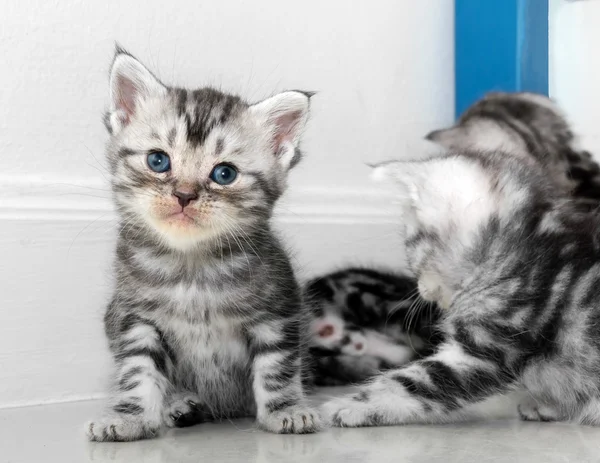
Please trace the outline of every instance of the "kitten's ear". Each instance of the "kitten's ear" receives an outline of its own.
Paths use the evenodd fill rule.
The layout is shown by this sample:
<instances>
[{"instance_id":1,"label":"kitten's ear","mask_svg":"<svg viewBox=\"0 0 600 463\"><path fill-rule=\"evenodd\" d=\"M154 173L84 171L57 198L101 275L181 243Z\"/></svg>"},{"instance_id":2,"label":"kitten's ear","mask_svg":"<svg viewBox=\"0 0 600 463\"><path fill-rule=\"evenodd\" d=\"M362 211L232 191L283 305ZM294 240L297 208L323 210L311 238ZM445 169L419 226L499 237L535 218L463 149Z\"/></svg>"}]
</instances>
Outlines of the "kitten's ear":
<instances>
[{"instance_id":1,"label":"kitten's ear","mask_svg":"<svg viewBox=\"0 0 600 463\"><path fill-rule=\"evenodd\" d=\"M140 102L151 96L159 96L166 93L166 87L145 67L136 59L121 48L117 47L110 73L110 108L107 120L110 132L115 134L128 125L136 113L136 109Z\"/></svg>"},{"instance_id":2,"label":"kitten's ear","mask_svg":"<svg viewBox=\"0 0 600 463\"><path fill-rule=\"evenodd\" d=\"M426 135L425 139L437 144L443 147L448 148L452 147L453 142L456 138L461 136L461 129L458 127L451 127L445 129L435 130Z\"/></svg>"},{"instance_id":3,"label":"kitten's ear","mask_svg":"<svg viewBox=\"0 0 600 463\"><path fill-rule=\"evenodd\" d=\"M307 121L309 112L309 101L312 94L298 91L287 91L251 106L250 111L260 118L261 122L269 133L271 139L272 151L284 168L288 169L295 166L300 159L300 153L298 149L299 142Z\"/></svg>"},{"instance_id":4,"label":"kitten's ear","mask_svg":"<svg viewBox=\"0 0 600 463\"><path fill-rule=\"evenodd\" d=\"M498 209L498 196L493 193L493 181L479 163L469 158L458 156L445 156L421 161L389 162L375 167L372 175L377 179L392 182L398 198L403 208L404 215L427 229L440 231L452 226L467 230L473 230L489 217L491 212Z\"/></svg>"},{"instance_id":5,"label":"kitten's ear","mask_svg":"<svg viewBox=\"0 0 600 463\"><path fill-rule=\"evenodd\" d=\"M414 207L416 202L420 200L420 194L423 187L424 180L424 167L425 163L412 161L392 161L379 164L373 167L371 178L378 182L383 182L392 183L399 194L399 198L405 205Z\"/></svg>"},{"instance_id":6,"label":"kitten's ear","mask_svg":"<svg viewBox=\"0 0 600 463\"><path fill-rule=\"evenodd\" d=\"M391 184L394 188L394 196L402 211L402 224L406 232L412 230L419 225L418 210L422 200L423 186L422 176L423 163L415 162L392 161L373 166L373 170L371 174L371 178L376 181Z\"/></svg>"}]
</instances>

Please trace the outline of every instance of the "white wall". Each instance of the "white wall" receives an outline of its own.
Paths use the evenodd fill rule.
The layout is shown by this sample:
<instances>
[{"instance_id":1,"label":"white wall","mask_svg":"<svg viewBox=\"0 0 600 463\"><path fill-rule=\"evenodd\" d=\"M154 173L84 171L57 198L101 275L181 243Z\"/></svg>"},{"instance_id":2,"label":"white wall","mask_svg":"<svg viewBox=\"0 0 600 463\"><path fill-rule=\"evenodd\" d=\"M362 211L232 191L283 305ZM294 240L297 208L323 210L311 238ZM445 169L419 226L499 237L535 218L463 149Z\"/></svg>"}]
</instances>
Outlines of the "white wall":
<instances>
[{"instance_id":1,"label":"white wall","mask_svg":"<svg viewBox=\"0 0 600 463\"><path fill-rule=\"evenodd\" d=\"M90 397L104 391L108 358L100 321L110 287L110 269L115 224L103 175L103 143L106 137L101 122L107 91L107 72L116 39L149 66L167 83L194 86L213 84L255 100L287 88L317 89L312 120L304 144L306 160L292 176L291 190L278 215L278 225L296 251L295 260L302 274L313 273L344 262L398 265L402 255L395 238L394 216L386 198L370 187L364 162L401 156L420 148L420 137L428 131L450 123L453 117L453 0L304 1L300 3L275 0L145 1L3 0L0 17L0 55L5 66L0 74L0 366L0 406Z\"/></svg>"},{"instance_id":2,"label":"white wall","mask_svg":"<svg viewBox=\"0 0 600 463\"><path fill-rule=\"evenodd\" d=\"M550 0L550 95L554 98L565 108L581 139L582 145L589 150L600 160L600 125L598 115L600 108L600 55L597 50L600 43L600 0Z\"/></svg>"}]
</instances>

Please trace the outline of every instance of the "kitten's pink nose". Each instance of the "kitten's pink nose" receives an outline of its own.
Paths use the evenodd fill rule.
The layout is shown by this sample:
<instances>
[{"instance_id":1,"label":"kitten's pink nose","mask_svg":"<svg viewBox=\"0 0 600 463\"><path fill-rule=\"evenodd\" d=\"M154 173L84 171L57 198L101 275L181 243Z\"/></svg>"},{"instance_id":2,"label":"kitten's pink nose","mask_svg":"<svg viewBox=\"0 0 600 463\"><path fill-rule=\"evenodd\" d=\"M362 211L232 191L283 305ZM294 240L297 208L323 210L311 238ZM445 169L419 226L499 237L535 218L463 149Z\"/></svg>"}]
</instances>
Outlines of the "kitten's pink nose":
<instances>
[{"instance_id":1,"label":"kitten's pink nose","mask_svg":"<svg viewBox=\"0 0 600 463\"><path fill-rule=\"evenodd\" d=\"M198 199L198 194L196 191L185 189L178 189L173 192L173 195L177 197L178 201L182 208L184 208L188 205L194 200Z\"/></svg>"}]
</instances>

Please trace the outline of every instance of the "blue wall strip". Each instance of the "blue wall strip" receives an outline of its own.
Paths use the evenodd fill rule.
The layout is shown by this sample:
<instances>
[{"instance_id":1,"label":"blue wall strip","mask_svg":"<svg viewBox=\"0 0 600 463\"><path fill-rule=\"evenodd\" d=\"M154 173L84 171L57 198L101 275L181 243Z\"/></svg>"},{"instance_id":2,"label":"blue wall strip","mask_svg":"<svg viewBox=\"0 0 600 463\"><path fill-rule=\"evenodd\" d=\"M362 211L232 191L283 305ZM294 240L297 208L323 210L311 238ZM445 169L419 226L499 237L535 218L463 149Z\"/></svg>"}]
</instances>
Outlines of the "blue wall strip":
<instances>
[{"instance_id":1,"label":"blue wall strip","mask_svg":"<svg viewBox=\"0 0 600 463\"><path fill-rule=\"evenodd\" d=\"M548 0L455 0L455 79L456 99L455 107L457 117L470 105L489 91L529 91L548 95Z\"/></svg>"}]
</instances>

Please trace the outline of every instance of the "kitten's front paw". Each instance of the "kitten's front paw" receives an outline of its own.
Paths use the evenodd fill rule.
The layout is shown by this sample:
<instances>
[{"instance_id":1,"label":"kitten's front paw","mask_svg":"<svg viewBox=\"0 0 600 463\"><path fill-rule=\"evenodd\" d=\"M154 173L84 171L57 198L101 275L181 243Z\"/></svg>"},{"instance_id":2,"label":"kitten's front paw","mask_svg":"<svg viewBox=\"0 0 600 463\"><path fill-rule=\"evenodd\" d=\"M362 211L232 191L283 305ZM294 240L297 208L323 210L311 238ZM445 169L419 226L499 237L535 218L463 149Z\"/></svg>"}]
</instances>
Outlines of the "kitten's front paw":
<instances>
[{"instance_id":1,"label":"kitten's front paw","mask_svg":"<svg viewBox=\"0 0 600 463\"><path fill-rule=\"evenodd\" d=\"M98 420L86 423L85 428L86 435L90 441L101 442L119 442L132 441L153 438L159 435L161 429L159 423L148 423L137 417L132 417L120 414L105 417Z\"/></svg>"},{"instance_id":2,"label":"kitten's front paw","mask_svg":"<svg viewBox=\"0 0 600 463\"><path fill-rule=\"evenodd\" d=\"M207 409L202 405L201 400L196 394L190 393L181 393L173 396L165 409L164 416L164 420L167 426L172 427L187 427L204 422L209 421L210 417Z\"/></svg>"},{"instance_id":3,"label":"kitten's front paw","mask_svg":"<svg viewBox=\"0 0 600 463\"><path fill-rule=\"evenodd\" d=\"M267 431L280 434L304 434L318 432L322 427L322 421L318 413L314 410L310 408L301 406L292 406L285 409L267 414L257 419L259 427Z\"/></svg>"},{"instance_id":4,"label":"kitten's front paw","mask_svg":"<svg viewBox=\"0 0 600 463\"><path fill-rule=\"evenodd\" d=\"M325 403L323 407L325 418L327 423L333 426L340 427L353 427L378 426L387 424L382 413L379 412L376 407L369 404L369 395L367 391L362 391L356 394L331 400Z\"/></svg>"}]
</instances>

